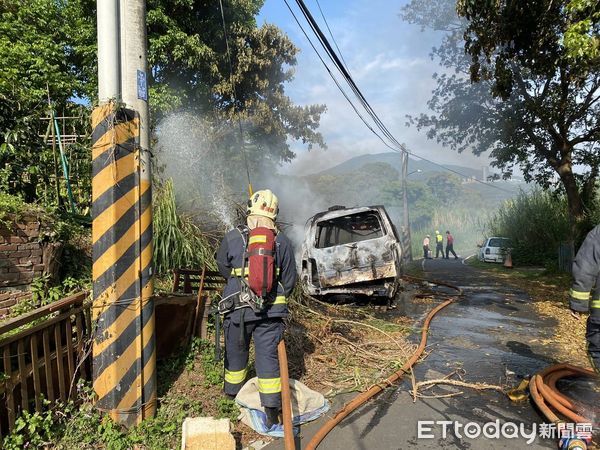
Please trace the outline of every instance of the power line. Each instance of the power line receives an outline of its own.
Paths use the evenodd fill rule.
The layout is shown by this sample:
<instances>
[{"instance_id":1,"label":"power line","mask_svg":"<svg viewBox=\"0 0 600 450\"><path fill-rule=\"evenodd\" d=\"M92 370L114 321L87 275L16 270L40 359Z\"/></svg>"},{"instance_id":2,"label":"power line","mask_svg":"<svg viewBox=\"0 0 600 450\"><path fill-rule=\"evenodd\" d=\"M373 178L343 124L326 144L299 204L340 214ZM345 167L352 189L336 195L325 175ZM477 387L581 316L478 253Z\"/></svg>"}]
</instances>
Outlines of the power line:
<instances>
[{"instance_id":1,"label":"power line","mask_svg":"<svg viewBox=\"0 0 600 450\"><path fill-rule=\"evenodd\" d=\"M345 68L349 71L348 65L344 58L344 57L331 30L329 26L328 22L324 14L320 4L319 0L315 0L319 10L321 14L321 16L326 26L330 36L344 64Z\"/></svg>"},{"instance_id":2,"label":"power line","mask_svg":"<svg viewBox=\"0 0 600 450\"><path fill-rule=\"evenodd\" d=\"M357 115L365 125L384 145L393 151L398 152L395 148L389 145L373 128L366 120L344 90L339 82L335 77L315 46L306 32L287 0L284 0L285 3L296 22L319 59L324 66L327 72L334 82L344 97L346 99Z\"/></svg>"},{"instance_id":3,"label":"power line","mask_svg":"<svg viewBox=\"0 0 600 450\"><path fill-rule=\"evenodd\" d=\"M303 0L295 0L319 42L334 65L342 75L365 110L383 134L392 144L392 146L385 142L383 138L371 127L360 113L352 101L341 87L324 60L300 23L296 15L290 6L287 0L284 1L293 17L338 88L363 122L385 145L393 151L398 153L405 152L409 155L434 165L442 169L458 175L462 177L468 177L464 174L416 154L408 150L406 146L397 140L385 125L357 86L344 63L342 63L343 57L336 42L336 47L340 55L339 57L333 49L312 15ZM509 193L513 193L511 191L475 178L475 182ZM323 12L319 4L319 8L328 29L335 43L335 41L326 20Z\"/></svg>"}]
</instances>

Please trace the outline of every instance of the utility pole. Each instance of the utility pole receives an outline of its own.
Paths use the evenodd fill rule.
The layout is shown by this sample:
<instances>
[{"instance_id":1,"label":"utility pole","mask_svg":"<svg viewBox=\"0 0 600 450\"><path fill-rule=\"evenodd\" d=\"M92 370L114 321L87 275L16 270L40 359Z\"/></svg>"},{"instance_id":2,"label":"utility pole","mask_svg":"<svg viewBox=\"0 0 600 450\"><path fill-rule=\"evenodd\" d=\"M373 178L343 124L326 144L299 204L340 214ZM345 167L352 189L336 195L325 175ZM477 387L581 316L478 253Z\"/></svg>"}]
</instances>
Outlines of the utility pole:
<instances>
[{"instance_id":1,"label":"utility pole","mask_svg":"<svg viewBox=\"0 0 600 450\"><path fill-rule=\"evenodd\" d=\"M99 409L106 412L117 422L132 425L154 415L156 410L156 362L152 269L152 226L148 94L146 80L147 68L146 17L145 0L97 0L98 28L98 53L99 105L92 113L93 138L92 167L93 312L92 317L96 327L93 345L93 381Z\"/></svg>"},{"instance_id":2,"label":"utility pole","mask_svg":"<svg viewBox=\"0 0 600 450\"><path fill-rule=\"evenodd\" d=\"M402 235L403 253L404 262L413 260L412 253L412 245L410 229L409 211L408 204L407 187L408 165L408 152L404 151L402 153L402 178L403 200L403 231Z\"/></svg>"}]
</instances>

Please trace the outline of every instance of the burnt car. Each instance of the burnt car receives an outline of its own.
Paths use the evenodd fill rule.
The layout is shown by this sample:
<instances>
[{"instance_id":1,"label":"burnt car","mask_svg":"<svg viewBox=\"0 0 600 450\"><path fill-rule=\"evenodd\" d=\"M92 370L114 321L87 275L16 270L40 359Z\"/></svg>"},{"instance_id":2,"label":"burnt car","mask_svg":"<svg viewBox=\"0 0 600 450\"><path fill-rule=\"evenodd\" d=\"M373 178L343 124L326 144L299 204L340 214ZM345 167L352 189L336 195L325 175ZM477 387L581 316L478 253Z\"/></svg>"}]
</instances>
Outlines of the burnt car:
<instances>
[{"instance_id":1,"label":"burnt car","mask_svg":"<svg viewBox=\"0 0 600 450\"><path fill-rule=\"evenodd\" d=\"M390 298L394 296L398 285L397 281L401 273L401 245L395 228L383 206L376 206L348 208L337 206L315 215L307 221L305 229L305 239L302 247L301 278L309 293L316 296L351 295L381 296Z\"/></svg>"}]
</instances>

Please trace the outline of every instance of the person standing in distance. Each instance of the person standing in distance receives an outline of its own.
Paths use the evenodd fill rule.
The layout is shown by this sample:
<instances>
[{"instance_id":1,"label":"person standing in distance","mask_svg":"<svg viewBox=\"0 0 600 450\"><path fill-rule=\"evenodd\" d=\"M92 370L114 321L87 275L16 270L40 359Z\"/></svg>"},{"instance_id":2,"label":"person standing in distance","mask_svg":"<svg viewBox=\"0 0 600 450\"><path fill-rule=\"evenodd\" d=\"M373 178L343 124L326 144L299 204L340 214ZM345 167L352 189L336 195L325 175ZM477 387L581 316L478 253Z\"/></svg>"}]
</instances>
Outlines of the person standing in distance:
<instances>
[{"instance_id":1,"label":"person standing in distance","mask_svg":"<svg viewBox=\"0 0 600 450\"><path fill-rule=\"evenodd\" d=\"M436 243L436 259L438 258L441 253L442 258L444 258L443 239L443 237L438 230L435 231Z\"/></svg>"},{"instance_id":2,"label":"person standing in distance","mask_svg":"<svg viewBox=\"0 0 600 450\"><path fill-rule=\"evenodd\" d=\"M454 239L450 232L447 229L446 234L446 240L447 238L446 247L446 251L445 258L449 260L449 253L452 253L455 259L459 259L458 258L453 248Z\"/></svg>"}]
</instances>

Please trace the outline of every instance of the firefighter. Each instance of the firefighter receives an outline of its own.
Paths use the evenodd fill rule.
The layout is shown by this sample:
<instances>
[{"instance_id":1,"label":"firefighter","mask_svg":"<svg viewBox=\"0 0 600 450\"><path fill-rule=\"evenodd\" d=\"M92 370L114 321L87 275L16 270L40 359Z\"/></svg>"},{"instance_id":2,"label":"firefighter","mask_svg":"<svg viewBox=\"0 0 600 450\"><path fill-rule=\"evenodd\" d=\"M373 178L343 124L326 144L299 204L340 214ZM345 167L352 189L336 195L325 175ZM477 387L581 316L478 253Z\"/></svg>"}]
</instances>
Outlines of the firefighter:
<instances>
[{"instance_id":1,"label":"firefighter","mask_svg":"<svg viewBox=\"0 0 600 450\"><path fill-rule=\"evenodd\" d=\"M598 372L600 368L600 225L589 232L577 254L573 263L572 270L574 281L570 293L570 307L575 317L579 318L580 313L590 313L587 322L586 336L589 356L594 369Z\"/></svg>"},{"instance_id":2,"label":"firefighter","mask_svg":"<svg viewBox=\"0 0 600 450\"><path fill-rule=\"evenodd\" d=\"M288 314L287 299L294 287L297 277L294 252L291 242L285 235L277 230L275 222L278 212L278 199L269 189L255 192L248 201L246 225L230 231L225 235L216 256L219 271L227 280L220 306L220 312L224 314L223 326L225 339L225 376L224 393L232 398L239 392L246 379L250 340L254 338L255 354L255 367L258 380L260 398L267 417L267 427L280 422L279 417L281 405L281 383L277 348L284 335L284 319ZM242 286L241 276L250 277L249 270L247 248L248 237L252 230L259 227L263 227L273 231L275 235L274 255L275 267L275 279L272 290L265 296L264 309L258 311L241 302L240 293ZM224 312L221 308L221 304L230 305ZM260 242L259 236L251 238Z\"/></svg>"},{"instance_id":3,"label":"firefighter","mask_svg":"<svg viewBox=\"0 0 600 450\"><path fill-rule=\"evenodd\" d=\"M441 252L441 254L443 259L444 255L443 242L443 237L438 230L435 231L436 243L436 258L438 258Z\"/></svg>"}]
</instances>

